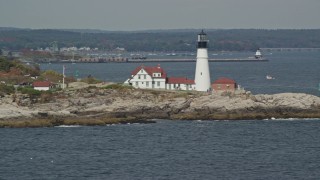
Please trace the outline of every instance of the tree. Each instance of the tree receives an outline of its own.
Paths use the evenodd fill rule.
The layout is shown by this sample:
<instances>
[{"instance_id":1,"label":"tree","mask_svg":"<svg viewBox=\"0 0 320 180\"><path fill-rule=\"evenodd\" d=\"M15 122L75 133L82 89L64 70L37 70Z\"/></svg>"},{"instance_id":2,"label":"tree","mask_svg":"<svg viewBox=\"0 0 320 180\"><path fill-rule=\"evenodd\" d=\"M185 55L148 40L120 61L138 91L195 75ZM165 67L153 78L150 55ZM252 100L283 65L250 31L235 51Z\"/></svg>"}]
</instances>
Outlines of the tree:
<instances>
[{"instance_id":1,"label":"tree","mask_svg":"<svg viewBox=\"0 0 320 180\"><path fill-rule=\"evenodd\" d=\"M40 77L41 80L44 80L53 82L57 83L62 80L63 76L63 75L58 73L58 72L52 70L48 70L44 72L43 72Z\"/></svg>"},{"instance_id":2,"label":"tree","mask_svg":"<svg viewBox=\"0 0 320 180\"><path fill-rule=\"evenodd\" d=\"M0 57L0 71L2 71L9 72L11 67L13 67L13 64L5 59L6 58Z\"/></svg>"}]
</instances>

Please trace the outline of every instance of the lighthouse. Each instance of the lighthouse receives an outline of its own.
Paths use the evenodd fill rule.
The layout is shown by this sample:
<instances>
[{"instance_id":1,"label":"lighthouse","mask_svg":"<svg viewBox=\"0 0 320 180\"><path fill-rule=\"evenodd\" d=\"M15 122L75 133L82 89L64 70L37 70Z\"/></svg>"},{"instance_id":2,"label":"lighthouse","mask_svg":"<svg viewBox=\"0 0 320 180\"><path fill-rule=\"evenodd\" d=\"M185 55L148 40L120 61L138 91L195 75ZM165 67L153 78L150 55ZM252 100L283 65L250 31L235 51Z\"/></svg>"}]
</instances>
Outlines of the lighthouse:
<instances>
[{"instance_id":1,"label":"lighthouse","mask_svg":"<svg viewBox=\"0 0 320 180\"><path fill-rule=\"evenodd\" d=\"M211 89L210 80L210 75L208 59L208 52L207 47L208 41L206 35L202 29L202 31L199 35L198 33L197 48L197 57L196 64L195 79L196 91L208 91Z\"/></svg>"}]
</instances>

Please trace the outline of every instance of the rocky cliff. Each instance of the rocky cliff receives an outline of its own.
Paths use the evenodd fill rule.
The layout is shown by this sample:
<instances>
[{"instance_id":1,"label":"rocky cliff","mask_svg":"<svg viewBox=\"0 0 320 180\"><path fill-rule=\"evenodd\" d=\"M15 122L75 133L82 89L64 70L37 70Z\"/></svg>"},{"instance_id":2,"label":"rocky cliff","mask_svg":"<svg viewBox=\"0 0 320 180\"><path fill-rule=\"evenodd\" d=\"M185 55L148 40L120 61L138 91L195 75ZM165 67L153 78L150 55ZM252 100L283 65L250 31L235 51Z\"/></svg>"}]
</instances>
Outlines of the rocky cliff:
<instances>
[{"instance_id":1,"label":"rocky cliff","mask_svg":"<svg viewBox=\"0 0 320 180\"><path fill-rule=\"evenodd\" d=\"M60 92L52 97L44 104L25 95L13 95L0 98L0 119L9 121L28 119L48 118L61 119L69 118L74 119L92 119L105 117L110 118L158 119L178 119L185 120L206 119L210 120L221 119L237 120L238 119L257 119L280 118L320 118L320 98L316 96L306 94L288 93L269 95L252 95L247 93L233 94L213 94L194 92L186 92L180 91L178 92L166 91L143 90L127 88L120 88L116 89L108 88L87 87L85 88L69 90Z\"/></svg>"}]
</instances>

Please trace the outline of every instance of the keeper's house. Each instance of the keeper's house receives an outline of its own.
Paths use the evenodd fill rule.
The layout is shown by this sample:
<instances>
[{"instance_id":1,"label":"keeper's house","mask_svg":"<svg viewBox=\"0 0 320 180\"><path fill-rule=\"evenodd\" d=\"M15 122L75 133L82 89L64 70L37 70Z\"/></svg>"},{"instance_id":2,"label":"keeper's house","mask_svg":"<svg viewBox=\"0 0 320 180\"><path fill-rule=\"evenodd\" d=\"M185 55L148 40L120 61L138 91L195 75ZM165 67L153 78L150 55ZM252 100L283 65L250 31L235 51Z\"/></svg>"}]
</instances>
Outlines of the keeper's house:
<instances>
[{"instance_id":1,"label":"keeper's house","mask_svg":"<svg viewBox=\"0 0 320 180\"><path fill-rule=\"evenodd\" d=\"M155 67L151 67L143 66L143 65L138 67L131 73L131 77L127 80L124 83L132 86L136 88L147 89L157 89L178 90L195 90L195 84L194 80L188 79L184 77L183 78L179 77L167 77L167 75L165 71L159 65Z\"/></svg>"}]
</instances>

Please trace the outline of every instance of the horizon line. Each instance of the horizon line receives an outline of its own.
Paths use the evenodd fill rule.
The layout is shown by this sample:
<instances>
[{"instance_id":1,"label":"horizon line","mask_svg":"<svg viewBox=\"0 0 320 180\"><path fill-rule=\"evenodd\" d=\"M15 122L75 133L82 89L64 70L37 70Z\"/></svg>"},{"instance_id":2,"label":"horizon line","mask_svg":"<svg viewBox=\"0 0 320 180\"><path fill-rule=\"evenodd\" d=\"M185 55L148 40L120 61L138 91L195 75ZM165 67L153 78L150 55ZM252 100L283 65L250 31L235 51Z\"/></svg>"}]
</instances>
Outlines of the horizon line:
<instances>
[{"instance_id":1,"label":"horizon line","mask_svg":"<svg viewBox=\"0 0 320 180\"><path fill-rule=\"evenodd\" d=\"M155 31L193 31L200 30L204 29L205 31L216 30L320 30L320 28L170 28L164 29L166 28L160 29L150 29L130 30L108 30L104 29L86 28L30 28L18 27L4 26L0 26L0 29L6 29L11 30L9 29L26 30L60 30L64 31L73 30L85 30L92 31L119 32L136 32Z\"/></svg>"}]
</instances>

